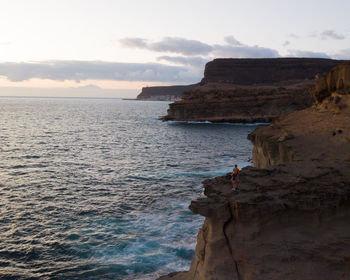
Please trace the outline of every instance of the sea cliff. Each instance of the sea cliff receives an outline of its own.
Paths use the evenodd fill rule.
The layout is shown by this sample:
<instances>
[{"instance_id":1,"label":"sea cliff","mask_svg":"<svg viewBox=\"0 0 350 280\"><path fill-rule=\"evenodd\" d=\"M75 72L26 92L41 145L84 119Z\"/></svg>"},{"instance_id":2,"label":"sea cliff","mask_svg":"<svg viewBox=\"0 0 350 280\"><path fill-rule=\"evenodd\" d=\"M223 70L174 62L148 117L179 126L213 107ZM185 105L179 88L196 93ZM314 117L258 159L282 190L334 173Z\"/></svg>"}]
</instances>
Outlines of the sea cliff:
<instances>
[{"instance_id":1,"label":"sea cliff","mask_svg":"<svg viewBox=\"0 0 350 280\"><path fill-rule=\"evenodd\" d=\"M234 279L240 280L309 279L327 280L332 279L350 279L350 87L350 61L334 68L318 80L311 90L314 103L312 107L276 118L270 125L256 129L248 137L253 143L253 167L245 167L240 174L240 192L233 192L228 175L204 181L205 197L191 202L190 208L193 212L205 216L205 221L198 234L195 255L189 271L175 273L159 278L163 280L202 280L215 279L219 280Z\"/></svg>"},{"instance_id":2,"label":"sea cliff","mask_svg":"<svg viewBox=\"0 0 350 280\"><path fill-rule=\"evenodd\" d=\"M204 77L199 85L191 90L185 92L180 100L170 104L167 115L162 120L229 122L269 122L280 115L303 109L308 107L313 103L308 90L317 78L335 66L342 62L337 60L309 58L276 58L272 59L216 59L206 64Z\"/></svg>"},{"instance_id":3,"label":"sea cliff","mask_svg":"<svg viewBox=\"0 0 350 280\"><path fill-rule=\"evenodd\" d=\"M163 86L143 87L141 92L137 97L138 100L152 100L167 101L171 101L181 99L182 94L186 91L192 90L196 85L197 84L193 84L189 85L185 85Z\"/></svg>"}]
</instances>

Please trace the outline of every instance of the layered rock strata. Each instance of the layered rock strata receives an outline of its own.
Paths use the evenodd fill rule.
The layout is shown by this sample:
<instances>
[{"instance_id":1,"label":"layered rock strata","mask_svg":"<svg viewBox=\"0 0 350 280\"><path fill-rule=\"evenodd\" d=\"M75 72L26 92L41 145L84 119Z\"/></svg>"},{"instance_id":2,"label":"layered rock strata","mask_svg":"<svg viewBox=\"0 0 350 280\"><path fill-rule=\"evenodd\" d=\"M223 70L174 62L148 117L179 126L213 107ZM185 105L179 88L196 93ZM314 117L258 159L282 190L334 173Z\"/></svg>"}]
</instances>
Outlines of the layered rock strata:
<instances>
[{"instance_id":1,"label":"layered rock strata","mask_svg":"<svg viewBox=\"0 0 350 280\"><path fill-rule=\"evenodd\" d=\"M192 90L196 85L197 84L191 84L193 85L189 85L167 86L161 86L147 87L143 87L141 92L137 97L138 100L151 100L168 101L181 99L182 94L186 91Z\"/></svg>"},{"instance_id":2,"label":"layered rock strata","mask_svg":"<svg viewBox=\"0 0 350 280\"><path fill-rule=\"evenodd\" d=\"M309 88L319 76L341 62L336 60L325 59L287 58L277 58L275 59L216 59L206 65L204 77L198 86L182 95L182 99L169 105L168 113L162 120L229 122L269 122L280 115L307 108L313 103L308 91Z\"/></svg>"},{"instance_id":3,"label":"layered rock strata","mask_svg":"<svg viewBox=\"0 0 350 280\"><path fill-rule=\"evenodd\" d=\"M219 58L207 63L205 67L204 76L200 84L215 83L226 83L242 85L265 84L277 83L285 81L302 80L306 79L313 80L317 74L322 74L327 72L332 68L339 64L339 61L330 59L312 58L276 58L254 59L226 59Z\"/></svg>"},{"instance_id":4,"label":"layered rock strata","mask_svg":"<svg viewBox=\"0 0 350 280\"><path fill-rule=\"evenodd\" d=\"M253 156L254 167L247 167L242 170L240 176L240 189L238 193L232 191L228 175L204 181L206 198L191 201L190 210L206 217L198 236L194 259L188 272L174 273L159 279L165 280L214 279L220 280L233 279L241 280L308 279L328 280L333 279L350 279L350 94L350 61L335 68L317 82L311 91L316 103L312 107L277 118L270 126L258 128L248 136L254 145Z\"/></svg>"}]
</instances>

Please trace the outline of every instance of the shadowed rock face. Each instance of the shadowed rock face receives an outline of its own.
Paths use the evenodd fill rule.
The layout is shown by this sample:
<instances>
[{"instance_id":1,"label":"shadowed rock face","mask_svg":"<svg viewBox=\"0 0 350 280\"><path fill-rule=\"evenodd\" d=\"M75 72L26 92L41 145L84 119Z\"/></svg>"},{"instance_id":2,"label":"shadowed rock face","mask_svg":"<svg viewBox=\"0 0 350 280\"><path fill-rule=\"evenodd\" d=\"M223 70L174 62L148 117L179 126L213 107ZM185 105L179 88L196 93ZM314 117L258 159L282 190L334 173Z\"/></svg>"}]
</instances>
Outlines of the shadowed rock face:
<instances>
[{"instance_id":1,"label":"shadowed rock face","mask_svg":"<svg viewBox=\"0 0 350 280\"><path fill-rule=\"evenodd\" d=\"M280 115L307 108L313 103L308 90L314 83L314 78L330 69L341 62L327 59L279 58L277 59L216 59L206 65L204 77L200 85L191 90L184 93L181 100L169 105L168 114L162 120L195 121L232 122L269 122Z\"/></svg>"},{"instance_id":2,"label":"shadowed rock face","mask_svg":"<svg viewBox=\"0 0 350 280\"><path fill-rule=\"evenodd\" d=\"M338 61L329 59L311 58L267 58L265 59L216 59L206 64L204 75L204 77L201 82L202 84L213 83L228 83L240 85L269 84L292 80L305 80L303 79L314 80L316 74L321 75L340 63Z\"/></svg>"},{"instance_id":3,"label":"shadowed rock face","mask_svg":"<svg viewBox=\"0 0 350 280\"><path fill-rule=\"evenodd\" d=\"M335 68L317 82L311 91L316 101L312 107L280 117L268 126L257 129L247 137L253 142L253 162L255 167L245 167L240 174L240 190L237 194L232 191L229 175L204 181L205 193L206 197L191 202L190 208L193 212L207 217L198 235L196 250L190 271L166 276L160 279L201 279L275 280L316 279L320 280L339 279L350 279L350 104L350 95L349 80L350 62Z\"/></svg>"},{"instance_id":4,"label":"shadowed rock face","mask_svg":"<svg viewBox=\"0 0 350 280\"><path fill-rule=\"evenodd\" d=\"M307 90L313 83L312 81L300 81L292 84L279 85L243 86L224 84L209 84L197 87L191 91L185 92L180 101L170 104L168 114L163 120L193 121L232 122L250 123L253 122L269 122L277 116L304 108L312 105L312 100Z\"/></svg>"},{"instance_id":5,"label":"shadowed rock face","mask_svg":"<svg viewBox=\"0 0 350 280\"><path fill-rule=\"evenodd\" d=\"M137 97L137 99L142 100L171 100L180 99L183 93L184 92L192 89L197 85L195 84L191 85L187 85L171 86L163 86L147 87L143 87L141 92Z\"/></svg>"}]
</instances>

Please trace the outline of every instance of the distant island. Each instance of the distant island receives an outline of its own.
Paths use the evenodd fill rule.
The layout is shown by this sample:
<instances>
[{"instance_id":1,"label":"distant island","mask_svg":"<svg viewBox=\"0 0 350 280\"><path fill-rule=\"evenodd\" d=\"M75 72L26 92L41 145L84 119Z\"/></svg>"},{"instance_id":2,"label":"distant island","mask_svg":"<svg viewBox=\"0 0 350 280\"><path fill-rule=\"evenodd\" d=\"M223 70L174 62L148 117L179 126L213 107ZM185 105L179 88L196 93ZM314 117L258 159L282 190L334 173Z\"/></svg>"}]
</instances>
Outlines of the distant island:
<instances>
[{"instance_id":1,"label":"distant island","mask_svg":"<svg viewBox=\"0 0 350 280\"><path fill-rule=\"evenodd\" d=\"M261 122L269 122L282 114L288 113L309 107L313 102L307 90L313 85L315 80L333 67L343 62L339 60L312 58L267 58L265 59L216 59L206 64L203 79L197 86L193 85L193 89L187 89L182 95L181 99L169 105L169 109L167 115L163 117L164 121L172 120L183 121L240 122L244 123Z\"/></svg>"},{"instance_id":2,"label":"distant island","mask_svg":"<svg viewBox=\"0 0 350 280\"><path fill-rule=\"evenodd\" d=\"M197 84L193 84L189 85L183 85L165 86L161 86L143 87L141 93L137 96L137 100L143 100L164 101L173 101L181 99L182 95L185 91L187 91L191 90L197 86Z\"/></svg>"}]
</instances>

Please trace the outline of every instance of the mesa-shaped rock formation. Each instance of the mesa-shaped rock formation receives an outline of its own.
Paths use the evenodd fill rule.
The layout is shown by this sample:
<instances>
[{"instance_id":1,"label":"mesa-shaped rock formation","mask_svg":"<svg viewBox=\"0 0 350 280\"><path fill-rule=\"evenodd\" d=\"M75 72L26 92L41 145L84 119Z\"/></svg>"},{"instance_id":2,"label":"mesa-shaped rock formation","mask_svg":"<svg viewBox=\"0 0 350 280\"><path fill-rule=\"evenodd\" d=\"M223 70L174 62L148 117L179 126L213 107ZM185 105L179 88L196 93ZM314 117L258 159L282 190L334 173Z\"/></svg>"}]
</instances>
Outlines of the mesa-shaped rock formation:
<instances>
[{"instance_id":1,"label":"mesa-shaped rock formation","mask_svg":"<svg viewBox=\"0 0 350 280\"><path fill-rule=\"evenodd\" d=\"M162 120L191 121L234 122L269 122L280 115L307 108L313 103L308 91L309 87L313 84L315 79L343 61L313 58L274 58L272 59L216 59L206 64L204 77L199 85L191 90L184 92L182 99L169 105L168 114Z\"/></svg>"},{"instance_id":2,"label":"mesa-shaped rock formation","mask_svg":"<svg viewBox=\"0 0 350 280\"><path fill-rule=\"evenodd\" d=\"M316 279L320 280L339 279L350 279L350 94L350 61L336 67L317 81L311 91L315 101L312 107L280 117L267 126L258 128L247 137L253 142L253 162L255 167L245 167L240 174L240 189L238 193L232 191L229 175L204 181L206 198L191 201L190 210L206 217L198 236L194 259L188 272L174 273L159 279L186 280L224 280L228 279L247 280L275 280Z\"/></svg>"},{"instance_id":3,"label":"mesa-shaped rock formation","mask_svg":"<svg viewBox=\"0 0 350 280\"><path fill-rule=\"evenodd\" d=\"M204 77L201 82L202 84L213 83L226 83L242 85L265 84L277 83L285 81L302 80L306 79L313 80L317 74L321 74L327 72L339 63L339 62L330 59L312 58L276 58L254 59L237 59L219 58L207 63L204 73Z\"/></svg>"},{"instance_id":4,"label":"mesa-shaped rock formation","mask_svg":"<svg viewBox=\"0 0 350 280\"><path fill-rule=\"evenodd\" d=\"M161 86L143 87L141 92L137 97L138 100L153 100L166 101L177 100L181 98L182 94L186 91L192 90L197 84L194 84L190 85L183 85L165 86Z\"/></svg>"}]
</instances>

